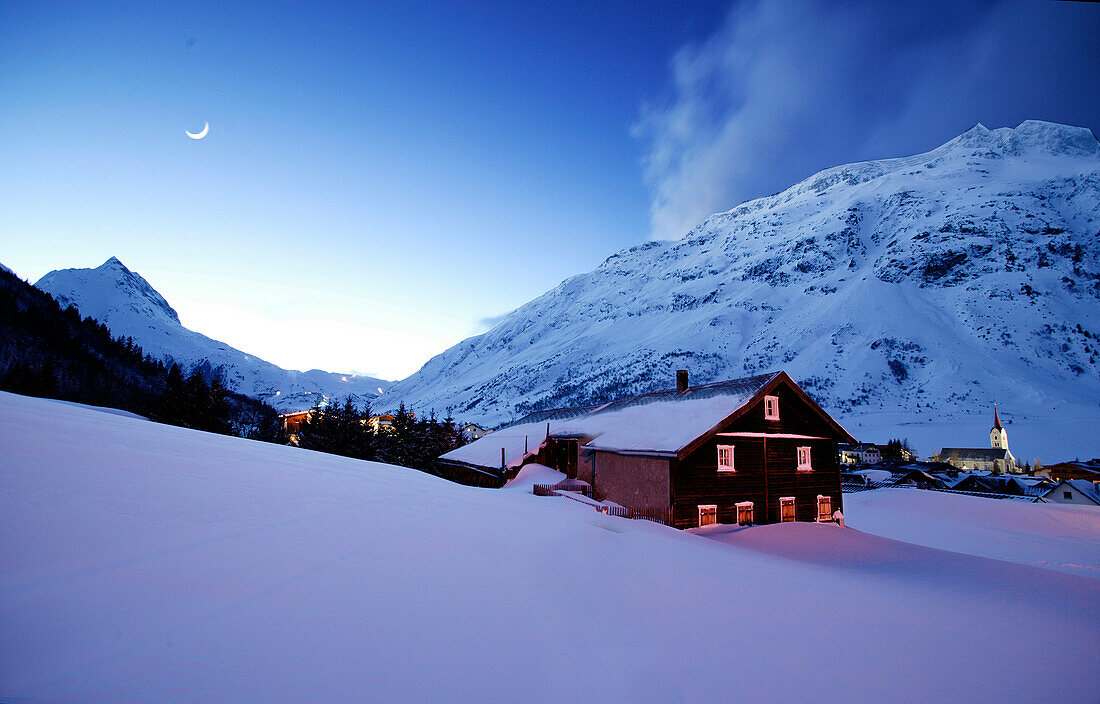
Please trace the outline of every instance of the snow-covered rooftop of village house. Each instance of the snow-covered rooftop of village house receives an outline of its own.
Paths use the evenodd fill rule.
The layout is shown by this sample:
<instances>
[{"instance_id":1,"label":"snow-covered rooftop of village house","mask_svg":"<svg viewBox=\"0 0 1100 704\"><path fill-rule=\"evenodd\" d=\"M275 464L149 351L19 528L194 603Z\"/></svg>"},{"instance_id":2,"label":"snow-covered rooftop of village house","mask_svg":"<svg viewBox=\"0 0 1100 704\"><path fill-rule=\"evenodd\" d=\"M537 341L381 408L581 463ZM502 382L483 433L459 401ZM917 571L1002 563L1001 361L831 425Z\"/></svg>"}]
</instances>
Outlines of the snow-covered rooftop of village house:
<instances>
[{"instance_id":1,"label":"snow-covered rooftop of village house","mask_svg":"<svg viewBox=\"0 0 1100 704\"><path fill-rule=\"evenodd\" d=\"M542 412L520 419L519 423L501 429L463 447L443 455L442 459L484 467L500 467L502 447L507 467L520 465L525 456L535 454L547 437L547 426L551 436L577 435L592 438L585 446L594 449L661 454L674 454L711 429L747 402L778 374L771 373L691 387L682 393L672 389L653 392L616 401L600 406Z\"/></svg>"},{"instance_id":2,"label":"snow-covered rooftop of village house","mask_svg":"<svg viewBox=\"0 0 1100 704\"><path fill-rule=\"evenodd\" d=\"M501 464L501 451L504 450L504 462L507 468L520 465L527 456L535 454L546 438L546 423L526 423L512 426L486 434L478 440L442 455L440 459L488 468L499 468ZM551 428L555 424L551 421Z\"/></svg>"}]
</instances>

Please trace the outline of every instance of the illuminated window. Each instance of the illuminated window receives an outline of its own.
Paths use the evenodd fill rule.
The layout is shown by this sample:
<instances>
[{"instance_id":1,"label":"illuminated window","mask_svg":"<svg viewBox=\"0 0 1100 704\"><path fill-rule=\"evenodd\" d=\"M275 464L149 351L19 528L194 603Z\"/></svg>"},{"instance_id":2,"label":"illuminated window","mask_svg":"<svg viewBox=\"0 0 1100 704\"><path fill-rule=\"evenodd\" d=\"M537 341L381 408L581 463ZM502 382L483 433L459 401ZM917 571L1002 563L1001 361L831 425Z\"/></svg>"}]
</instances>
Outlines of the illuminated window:
<instances>
[{"instance_id":1,"label":"illuminated window","mask_svg":"<svg viewBox=\"0 0 1100 704\"><path fill-rule=\"evenodd\" d=\"M808 471L812 469L811 460L811 447L797 447L797 469L800 471Z\"/></svg>"},{"instance_id":2,"label":"illuminated window","mask_svg":"<svg viewBox=\"0 0 1100 704\"><path fill-rule=\"evenodd\" d=\"M750 501L745 502L739 502L736 504L737 516L737 524L743 526L749 526L753 525L754 517L753 513L754 509L754 503Z\"/></svg>"},{"instance_id":3,"label":"illuminated window","mask_svg":"<svg viewBox=\"0 0 1100 704\"><path fill-rule=\"evenodd\" d=\"M717 467L719 472L730 472L735 471L734 462L734 446L730 445L719 445L717 448Z\"/></svg>"},{"instance_id":4,"label":"illuminated window","mask_svg":"<svg viewBox=\"0 0 1100 704\"><path fill-rule=\"evenodd\" d=\"M779 400L777 396L765 396L764 400L765 412L765 419L770 420L779 420Z\"/></svg>"},{"instance_id":5,"label":"illuminated window","mask_svg":"<svg viewBox=\"0 0 1100 704\"><path fill-rule=\"evenodd\" d=\"M716 524L717 522L717 505L698 505L698 525L701 526Z\"/></svg>"},{"instance_id":6,"label":"illuminated window","mask_svg":"<svg viewBox=\"0 0 1100 704\"><path fill-rule=\"evenodd\" d=\"M782 497L779 499L780 511L780 518L781 522L796 521L795 510L795 497Z\"/></svg>"}]
</instances>

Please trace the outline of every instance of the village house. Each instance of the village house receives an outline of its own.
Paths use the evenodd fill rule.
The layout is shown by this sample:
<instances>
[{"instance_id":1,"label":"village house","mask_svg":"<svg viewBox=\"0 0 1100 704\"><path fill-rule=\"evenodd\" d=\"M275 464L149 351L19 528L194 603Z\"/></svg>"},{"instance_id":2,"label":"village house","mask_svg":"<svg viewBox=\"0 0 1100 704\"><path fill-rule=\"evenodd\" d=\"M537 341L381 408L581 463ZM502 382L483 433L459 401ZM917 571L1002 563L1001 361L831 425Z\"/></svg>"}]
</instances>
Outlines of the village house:
<instances>
[{"instance_id":1,"label":"village house","mask_svg":"<svg viewBox=\"0 0 1100 704\"><path fill-rule=\"evenodd\" d=\"M309 416L310 410L281 414L279 416L283 431L288 440L291 444L297 444L297 435L301 426Z\"/></svg>"},{"instance_id":2,"label":"village house","mask_svg":"<svg viewBox=\"0 0 1100 704\"><path fill-rule=\"evenodd\" d=\"M850 464L873 465L880 463L882 460L882 451L880 447L874 444L868 443L861 443L852 445L840 446L839 449L841 461Z\"/></svg>"},{"instance_id":3,"label":"village house","mask_svg":"<svg viewBox=\"0 0 1100 704\"><path fill-rule=\"evenodd\" d=\"M948 481L942 476L937 476L923 469L916 467L907 468L905 472L893 480L894 485L899 486L905 485L912 486L923 489L945 489L948 485Z\"/></svg>"},{"instance_id":4,"label":"village house","mask_svg":"<svg viewBox=\"0 0 1100 704\"><path fill-rule=\"evenodd\" d=\"M1074 479L1070 480L1061 480L1042 494L1040 501L1046 503L1057 503L1100 506L1100 487L1090 481L1082 479Z\"/></svg>"},{"instance_id":5,"label":"village house","mask_svg":"<svg viewBox=\"0 0 1100 704\"><path fill-rule=\"evenodd\" d=\"M381 414L369 417L368 424L372 432L376 433L383 432L387 432L391 430L396 416L389 414Z\"/></svg>"},{"instance_id":6,"label":"village house","mask_svg":"<svg viewBox=\"0 0 1100 704\"><path fill-rule=\"evenodd\" d=\"M472 441L477 440L489 432L488 430L474 423L466 423L463 427L463 433L467 440Z\"/></svg>"},{"instance_id":7,"label":"village house","mask_svg":"<svg viewBox=\"0 0 1100 704\"><path fill-rule=\"evenodd\" d=\"M950 464L962 470L979 471L987 471L995 474L1019 472L1015 459L1008 447L1007 431L1002 427L996 407L994 424L990 431L990 448L943 448L933 460Z\"/></svg>"},{"instance_id":8,"label":"village house","mask_svg":"<svg viewBox=\"0 0 1100 704\"><path fill-rule=\"evenodd\" d=\"M470 483L499 486L530 461L548 466L592 487L593 497L626 506L671 514L671 523L681 529L718 522L742 524L829 520L842 505L837 445L841 442L855 444L856 440L813 401L785 372L781 372L689 387L686 371L679 371L676 388L635 396L602 405L537 412L440 458L442 474Z\"/></svg>"},{"instance_id":9,"label":"village house","mask_svg":"<svg viewBox=\"0 0 1100 704\"><path fill-rule=\"evenodd\" d=\"M1008 496L1032 497L1037 498L1043 494L1046 486L1045 482L1027 477L1015 477L996 474L969 473L963 476L956 482L950 486L953 491L994 494Z\"/></svg>"},{"instance_id":10,"label":"village house","mask_svg":"<svg viewBox=\"0 0 1100 704\"><path fill-rule=\"evenodd\" d=\"M1045 477L1053 480L1069 480L1080 479L1096 483L1100 482L1100 458L1095 458L1089 461L1083 461L1077 460L1049 465L1043 467L1034 474Z\"/></svg>"}]
</instances>

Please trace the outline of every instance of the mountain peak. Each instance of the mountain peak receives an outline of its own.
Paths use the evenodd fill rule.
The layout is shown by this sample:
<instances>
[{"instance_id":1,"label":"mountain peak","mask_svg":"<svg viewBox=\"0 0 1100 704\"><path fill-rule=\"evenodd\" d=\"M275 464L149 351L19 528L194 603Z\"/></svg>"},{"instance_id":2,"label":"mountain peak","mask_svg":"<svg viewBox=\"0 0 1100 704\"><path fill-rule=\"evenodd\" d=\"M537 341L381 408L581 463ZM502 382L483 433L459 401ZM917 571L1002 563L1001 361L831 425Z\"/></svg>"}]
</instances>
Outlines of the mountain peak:
<instances>
[{"instance_id":1,"label":"mountain peak","mask_svg":"<svg viewBox=\"0 0 1100 704\"><path fill-rule=\"evenodd\" d=\"M1014 128L1007 127L990 130L980 123L931 153L970 149L987 150L1005 156L1020 156L1030 153L1052 156L1086 157L1100 155L1100 144L1091 131L1087 128L1037 120L1026 120Z\"/></svg>"},{"instance_id":2,"label":"mountain peak","mask_svg":"<svg viewBox=\"0 0 1100 704\"><path fill-rule=\"evenodd\" d=\"M96 269L98 270L106 271L109 270L121 270L122 272L131 273L129 269L115 256L112 256Z\"/></svg>"},{"instance_id":3,"label":"mountain peak","mask_svg":"<svg viewBox=\"0 0 1100 704\"><path fill-rule=\"evenodd\" d=\"M112 256L96 269L69 269L52 271L41 278L35 285L50 294L63 305L75 305L84 314L103 320L108 318L115 312L124 310L136 315L162 319L179 324L178 314L158 292L140 275L130 270L116 257Z\"/></svg>"}]
</instances>

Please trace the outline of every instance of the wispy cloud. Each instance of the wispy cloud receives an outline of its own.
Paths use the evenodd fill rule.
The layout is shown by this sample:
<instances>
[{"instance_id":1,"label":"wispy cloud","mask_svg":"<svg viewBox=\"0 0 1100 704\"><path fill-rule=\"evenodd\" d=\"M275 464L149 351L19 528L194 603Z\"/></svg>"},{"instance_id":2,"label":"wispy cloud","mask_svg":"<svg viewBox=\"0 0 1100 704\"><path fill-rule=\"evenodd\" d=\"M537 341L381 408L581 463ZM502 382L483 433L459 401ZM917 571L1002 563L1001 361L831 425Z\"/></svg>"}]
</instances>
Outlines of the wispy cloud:
<instances>
[{"instance_id":1,"label":"wispy cloud","mask_svg":"<svg viewBox=\"0 0 1100 704\"><path fill-rule=\"evenodd\" d=\"M1026 119L1043 119L1096 128L1100 113L1100 62L1096 62L1096 36L1100 36L1100 7L1081 3L1034 2L960 3L884 3L873 1L838 3L819 0L755 0L734 4L723 25L705 42L682 47L671 60L671 89L667 100L645 107L633 131L645 148L644 173L651 190L651 237L678 239L709 214L734 207L745 200L774 193L828 166L859 160L896 156L928 150L979 122L989 127L1013 126Z\"/></svg>"}]
</instances>

